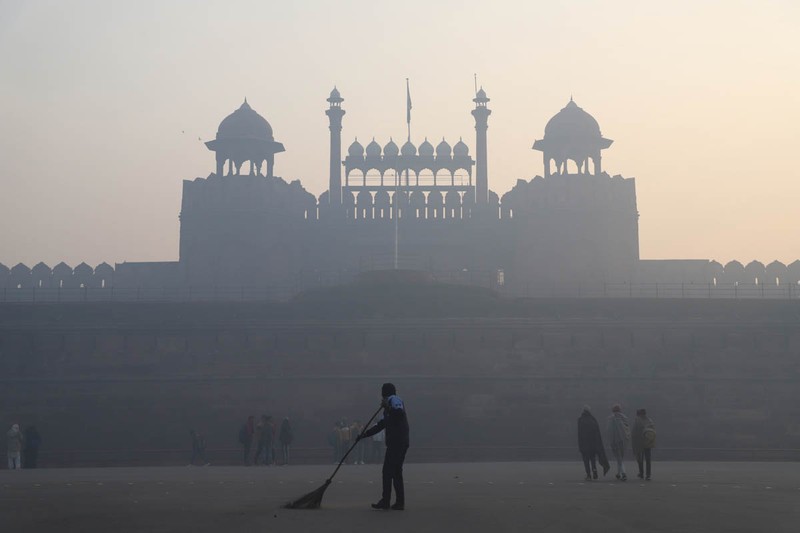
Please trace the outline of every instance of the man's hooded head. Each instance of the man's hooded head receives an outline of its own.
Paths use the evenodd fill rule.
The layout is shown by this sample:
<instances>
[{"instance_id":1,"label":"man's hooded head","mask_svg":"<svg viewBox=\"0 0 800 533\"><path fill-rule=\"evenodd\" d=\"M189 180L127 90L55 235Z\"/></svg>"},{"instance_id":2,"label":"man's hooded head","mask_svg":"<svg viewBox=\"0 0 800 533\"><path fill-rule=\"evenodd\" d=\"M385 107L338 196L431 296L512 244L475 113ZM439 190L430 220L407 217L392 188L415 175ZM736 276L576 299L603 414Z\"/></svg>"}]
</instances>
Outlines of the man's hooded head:
<instances>
[{"instance_id":1,"label":"man's hooded head","mask_svg":"<svg viewBox=\"0 0 800 533\"><path fill-rule=\"evenodd\" d=\"M393 395L396 395L396 388L394 384L390 383L384 383L382 386L381 393L382 397L386 398Z\"/></svg>"}]
</instances>

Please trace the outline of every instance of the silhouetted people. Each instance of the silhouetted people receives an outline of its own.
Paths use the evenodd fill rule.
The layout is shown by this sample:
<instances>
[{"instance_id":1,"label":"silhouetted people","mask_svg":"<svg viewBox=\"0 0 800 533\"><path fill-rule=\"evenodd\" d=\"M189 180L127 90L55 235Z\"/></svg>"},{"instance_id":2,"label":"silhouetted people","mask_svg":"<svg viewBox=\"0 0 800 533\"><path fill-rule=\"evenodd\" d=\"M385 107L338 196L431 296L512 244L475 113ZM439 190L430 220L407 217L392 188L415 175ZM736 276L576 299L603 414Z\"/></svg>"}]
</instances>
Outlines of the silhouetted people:
<instances>
[{"instance_id":1,"label":"silhouetted people","mask_svg":"<svg viewBox=\"0 0 800 533\"><path fill-rule=\"evenodd\" d=\"M390 383L384 383L381 390L383 411L383 415L380 421L371 428L358 437L359 439L368 437L385 430L385 440L386 448L382 476L382 498L371 506L376 509L389 509L390 507L392 484L394 488L396 497L395 503L391 508L395 510L404 510L405 498L403 478L403 465L410 442L409 435L409 425L403 400L397 395L395 386Z\"/></svg>"},{"instance_id":2,"label":"silhouetted people","mask_svg":"<svg viewBox=\"0 0 800 533\"><path fill-rule=\"evenodd\" d=\"M194 466L198 460L201 465L207 465L209 464L205 456L205 447L206 449L205 437L200 433L193 429L189 431L192 442L192 451L190 461L190 466Z\"/></svg>"},{"instance_id":3,"label":"silhouetted people","mask_svg":"<svg viewBox=\"0 0 800 533\"><path fill-rule=\"evenodd\" d=\"M280 427L278 440L279 440L281 448L281 452L283 464L289 464L290 456L289 449L290 451L290 446L293 440L293 434L290 422L288 417L285 417L282 422Z\"/></svg>"},{"instance_id":4,"label":"silhouetted people","mask_svg":"<svg viewBox=\"0 0 800 533\"><path fill-rule=\"evenodd\" d=\"M32 425L25 429L23 440L24 440L24 452L23 461L24 468L29 469L37 468L38 464L38 455L42 440L40 434L34 425Z\"/></svg>"},{"instance_id":5,"label":"silhouetted people","mask_svg":"<svg viewBox=\"0 0 800 533\"><path fill-rule=\"evenodd\" d=\"M651 450L656 446L656 435L654 422L647 415L646 409L642 408L637 410L631 435L632 449L638 465L638 478L641 479L651 480Z\"/></svg>"},{"instance_id":6,"label":"silhouetted people","mask_svg":"<svg viewBox=\"0 0 800 533\"><path fill-rule=\"evenodd\" d=\"M254 464L258 464L262 450L264 453L264 465L269 465L274 463L274 427L271 421L271 417L266 415L262 415L257 426L256 431L257 447L254 459Z\"/></svg>"},{"instance_id":7,"label":"silhouetted people","mask_svg":"<svg viewBox=\"0 0 800 533\"><path fill-rule=\"evenodd\" d=\"M253 438L255 431L255 423L254 416L251 415L239 430L239 441L243 448L243 464L246 466L250 464L250 451L252 446Z\"/></svg>"},{"instance_id":8,"label":"silhouetted people","mask_svg":"<svg viewBox=\"0 0 800 533\"><path fill-rule=\"evenodd\" d=\"M598 461L602 467L604 476L610 468L604 449L600 427L595 417L591 414L589 406L584 406L582 413L578 420L578 439L579 449L582 456L586 474L586 480L598 479L597 469L596 465Z\"/></svg>"},{"instance_id":9,"label":"silhouetted people","mask_svg":"<svg viewBox=\"0 0 800 533\"><path fill-rule=\"evenodd\" d=\"M23 442L24 440L18 424L13 424L7 433L7 448L8 466L9 470L22 469L21 455L21 451L23 448Z\"/></svg>"},{"instance_id":10,"label":"silhouetted people","mask_svg":"<svg viewBox=\"0 0 800 533\"><path fill-rule=\"evenodd\" d=\"M615 404L612 408L612 414L608 419L608 428L609 442L612 452L617 464L617 471L616 478L622 481L626 481L627 477L624 466L624 457L625 449L630 438L630 428L627 417L621 411L621 405Z\"/></svg>"}]
</instances>

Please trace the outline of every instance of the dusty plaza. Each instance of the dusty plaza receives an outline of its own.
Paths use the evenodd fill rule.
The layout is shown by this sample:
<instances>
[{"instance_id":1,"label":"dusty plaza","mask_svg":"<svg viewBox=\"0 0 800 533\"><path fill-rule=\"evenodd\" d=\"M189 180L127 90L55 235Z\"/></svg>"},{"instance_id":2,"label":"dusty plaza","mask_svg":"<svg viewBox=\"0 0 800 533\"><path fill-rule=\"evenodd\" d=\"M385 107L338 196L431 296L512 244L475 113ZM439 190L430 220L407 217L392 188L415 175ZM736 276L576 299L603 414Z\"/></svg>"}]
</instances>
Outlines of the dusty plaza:
<instances>
[{"instance_id":1,"label":"dusty plaza","mask_svg":"<svg viewBox=\"0 0 800 533\"><path fill-rule=\"evenodd\" d=\"M654 462L654 479L648 483L632 479L625 483L617 482L611 474L595 482L584 482L580 462L406 464L407 506L406 511L373 511L368 505L379 495L380 467L375 465L345 467L327 490L320 510L288 510L280 508L286 501L319 486L330 473L332 466L294 466L271 468L213 467L95 468L0 472L0 520L4 531L160 532L273 531L300 532L407 531L424 532L465 531L521 532L534 531L559 532L794 532L800 519L800 466L796 463L772 463Z\"/></svg>"}]
</instances>

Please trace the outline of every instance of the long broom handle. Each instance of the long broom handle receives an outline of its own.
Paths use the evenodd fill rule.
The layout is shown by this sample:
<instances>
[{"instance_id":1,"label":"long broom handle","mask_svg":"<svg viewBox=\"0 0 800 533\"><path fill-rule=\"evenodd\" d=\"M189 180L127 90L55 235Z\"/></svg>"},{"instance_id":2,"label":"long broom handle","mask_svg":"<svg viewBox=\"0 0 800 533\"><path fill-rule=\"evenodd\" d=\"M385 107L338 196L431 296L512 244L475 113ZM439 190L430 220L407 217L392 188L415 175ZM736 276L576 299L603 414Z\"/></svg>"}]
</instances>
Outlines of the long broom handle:
<instances>
[{"instance_id":1,"label":"long broom handle","mask_svg":"<svg viewBox=\"0 0 800 533\"><path fill-rule=\"evenodd\" d=\"M351 451L353 450L369 427L372 422L378 414L383 408L383 404L376 411L365 425L361 432L359 436L346 452L340 461L338 465L332 474L327 480L326 483L330 483L348 456Z\"/></svg>"}]
</instances>

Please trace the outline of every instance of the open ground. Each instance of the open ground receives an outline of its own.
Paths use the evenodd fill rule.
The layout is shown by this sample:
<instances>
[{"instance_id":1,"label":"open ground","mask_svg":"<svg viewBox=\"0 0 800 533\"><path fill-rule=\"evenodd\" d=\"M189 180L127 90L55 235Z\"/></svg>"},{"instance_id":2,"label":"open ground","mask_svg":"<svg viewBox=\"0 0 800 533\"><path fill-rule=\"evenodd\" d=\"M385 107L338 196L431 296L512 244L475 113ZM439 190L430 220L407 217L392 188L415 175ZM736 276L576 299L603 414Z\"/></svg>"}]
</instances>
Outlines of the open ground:
<instances>
[{"instance_id":1,"label":"open ground","mask_svg":"<svg viewBox=\"0 0 800 533\"><path fill-rule=\"evenodd\" d=\"M412 531L416 532L445 531L647 532L795 532L800 524L800 463L734 463L684 462L654 463L654 480L646 483L635 478L634 464L627 465L632 479L625 483L614 480L613 471L597 482L583 482L582 464L565 462L406 464L407 511L372 511L368 504L380 498L380 466L346 466L327 490L321 510L284 510L280 505L321 485L333 466L242 467L184 467L49 469L0 472L0 522L4 531L161 532L280 531L295 532Z\"/></svg>"}]
</instances>

